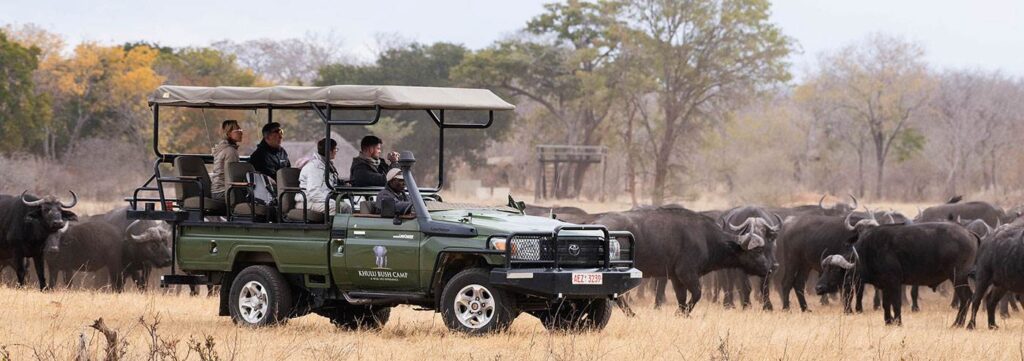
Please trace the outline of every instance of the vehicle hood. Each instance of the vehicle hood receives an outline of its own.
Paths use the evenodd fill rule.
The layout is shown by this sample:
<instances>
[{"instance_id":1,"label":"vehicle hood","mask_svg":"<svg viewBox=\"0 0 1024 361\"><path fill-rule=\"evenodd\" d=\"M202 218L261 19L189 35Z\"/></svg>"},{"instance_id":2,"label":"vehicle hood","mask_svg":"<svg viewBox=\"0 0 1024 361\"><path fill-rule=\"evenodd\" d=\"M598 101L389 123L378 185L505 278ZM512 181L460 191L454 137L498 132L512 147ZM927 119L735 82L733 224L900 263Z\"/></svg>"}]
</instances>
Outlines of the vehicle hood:
<instances>
[{"instance_id":1,"label":"vehicle hood","mask_svg":"<svg viewBox=\"0 0 1024 361\"><path fill-rule=\"evenodd\" d=\"M570 226L574 224L545 217L533 216L495 210L477 209L475 210L457 210L430 212L431 218L436 221L449 222L474 226L480 236L488 236L498 234L504 234L528 232L551 232L560 226ZM588 231L563 231L560 235L600 235L600 232Z\"/></svg>"}]
</instances>

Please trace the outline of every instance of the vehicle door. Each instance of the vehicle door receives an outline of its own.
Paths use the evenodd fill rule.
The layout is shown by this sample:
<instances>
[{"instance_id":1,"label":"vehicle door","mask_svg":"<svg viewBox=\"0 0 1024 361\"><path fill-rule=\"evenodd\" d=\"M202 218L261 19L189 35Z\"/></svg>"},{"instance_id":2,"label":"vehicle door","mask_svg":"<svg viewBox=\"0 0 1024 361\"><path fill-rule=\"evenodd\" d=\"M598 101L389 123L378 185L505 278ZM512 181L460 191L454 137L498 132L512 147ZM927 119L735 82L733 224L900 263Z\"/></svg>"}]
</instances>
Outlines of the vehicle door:
<instances>
[{"instance_id":1,"label":"vehicle door","mask_svg":"<svg viewBox=\"0 0 1024 361\"><path fill-rule=\"evenodd\" d=\"M418 223L415 219L402 219L400 224L396 225L393 218L382 218L377 215L359 215L350 216L345 243L344 260L348 274L347 280L351 282L353 290L417 291L419 286L419 258L421 235Z\"/></svg>"}]
</instances>

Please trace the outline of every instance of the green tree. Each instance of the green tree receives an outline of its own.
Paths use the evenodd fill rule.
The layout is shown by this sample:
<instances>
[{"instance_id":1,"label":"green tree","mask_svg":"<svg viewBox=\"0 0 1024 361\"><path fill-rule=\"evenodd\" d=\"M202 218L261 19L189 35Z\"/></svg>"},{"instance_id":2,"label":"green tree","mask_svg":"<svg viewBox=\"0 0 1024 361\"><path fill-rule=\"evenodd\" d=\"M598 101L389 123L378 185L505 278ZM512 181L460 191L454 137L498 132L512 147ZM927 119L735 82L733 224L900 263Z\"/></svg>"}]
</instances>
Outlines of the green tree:
<instances>
[{"instance_id":1,"label":"green tree","mask_svg":"<svg viewBox=\"0 0 1024 361\"><path fill-rule=\"evenodd\" d=\"M664 201L670 170L675 167L678 140L697 139L699 129L715 121L714 113L731 109L739 101L768 85L788 80L790 76L785 59L791 51L792 40L784 35L779 27L770 21L770 3L766 0L628 0L621 3L625 16L625 43L639 60L636 71L643 73L650 81L652 89L640 90L655 95L659 114L644 121L644 128L650 136L654 154L654 178L651 198L656 205Z\"/></svg>"},{"instance_id":2,"label":"green tree","mask_svg":"<svg viewBox=\"0 0 1024 361\"><path fill-rule=\"evenodd\" d=\"M613 99L614 77L609 77L608 68L614 61L620 43L614 30L618 24L615 19L618 9L615 3L605 1L594 3L570 0L564 3L545 4L545 12L529 21L524 31L533 38L504 41L470 56L455 70L456 78L465 83L483 87L492 87L504 93L539 104L560 127L555 134L562 135L562 139L546 139L541 141L555 141L567 144L600 145L605 140L602 125L612 112L614 104ZM555 190L557 194L572 198L579 194L590 164L579 164L571 170L572 188Z\"/></svg>"},{"instance_id":3,"label":"green tree","mask_svg":"<svg viewBox=\"0 0 1024 361\"><path fill-rule=\"evenodd\" d=\"M0 78L4 79L0 84L0 133L5 134L3 142L0 142L0 150L6 153L29 150L37 150L42 139L39 135L44 121L48 116L49 105L46 97L37 95L33 78L33 73L38 66L38 58L40 54L40 49L35 47L25 47L7 38L6 33L0 30Z\"/></svg>"},{"instance_id":4,"label":"green tree","mask_svg":"<svg viewBox=\"0 0 1024 361\"><path fill-rule=\"evenodd\" d=\"M321 86L340 84L431 86L446 87L459 85L451 80L452 69L462 62L468 51L463 45L440 42L428 45L415 43L383 50L374 63L365 65L334 64L321 68L316 84ZM385 116L392 118L398 123L411 127L409 135L384 146L404 150L413 150L421 164L437 164L438 128L425 112L386 112ZM445 130L445 149L446 167L461 160L475 165L481 163L479 158L488 141L500 137L508 126L510 114L501 114L509 112L497 112L494 124L484 132L477 130ZM487 115L481 112L454 112L445 113L445 121L451 123L481 122ZM360 137L380 128L338 127L334 129L351 141L358 142ZM420 172L426 177L432 177L436 175L433 169L424 166ZM395 138L385 135L384 139ZM423 186L430 186L429 181Z\"/></svg>"}]
</instances>

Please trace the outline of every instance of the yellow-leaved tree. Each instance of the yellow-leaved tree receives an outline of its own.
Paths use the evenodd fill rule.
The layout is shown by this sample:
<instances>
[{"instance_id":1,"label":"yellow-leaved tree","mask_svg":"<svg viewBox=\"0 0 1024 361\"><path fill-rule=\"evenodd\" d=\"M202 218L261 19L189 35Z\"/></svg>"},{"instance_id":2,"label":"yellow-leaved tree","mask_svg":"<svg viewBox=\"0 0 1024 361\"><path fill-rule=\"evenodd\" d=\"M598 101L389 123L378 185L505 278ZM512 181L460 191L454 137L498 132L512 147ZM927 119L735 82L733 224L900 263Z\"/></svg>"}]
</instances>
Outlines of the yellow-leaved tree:
<instances>
[{"instance_id":1,"label":"yellow-leaved tree","mask_svg":"<svg viewBox=\"0 0 1024 361\"><path fill-rule=\"evenodd\" d=\"M139 46L129 49L119 46L104 46L93 43L82 43L76 47L72 56L66 58L52 57L40 65L42 87L50 91L53 99L53 128L48 130L47 138L52 140L52 154L63 151L63 158L67 159L79 140L86 136L99 135L107 137L122 137L128 141L137 141L146 138L138 136L148 123L147 97L163 80L152 68L157 56L157 51L146 46Z\"/></svg>"}]
</instances>

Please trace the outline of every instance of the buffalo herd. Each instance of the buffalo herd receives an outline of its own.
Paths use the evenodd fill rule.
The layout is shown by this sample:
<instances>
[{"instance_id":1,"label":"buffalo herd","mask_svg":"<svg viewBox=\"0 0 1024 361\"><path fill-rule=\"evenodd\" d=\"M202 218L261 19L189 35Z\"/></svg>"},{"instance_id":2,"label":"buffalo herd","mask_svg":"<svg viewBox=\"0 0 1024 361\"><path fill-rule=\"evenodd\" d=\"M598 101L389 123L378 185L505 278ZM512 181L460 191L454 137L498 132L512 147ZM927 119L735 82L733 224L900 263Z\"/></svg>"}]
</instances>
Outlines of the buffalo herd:
<instances>
[{"instance_id":1,"label":"buffalo herd","mask_svg":"<svg viewBox=\"0 0 1024 361\"><path fill-rule=\"evenodd\" d=\"M723 302L730 304L738 297L743 307L749 307L751 293L757 290L763 310L772 310L771 289L778 289L782 309L790 309L790 293L795 293L800 311L811 311L804 292L810 282L824 304L837 294L846 313L863 312L862 300L866 284L875 287L876 309L880 303L886 324L901 325L905 288L911 287L913 311L917 310L918 286L936 289L948 281L953 286L954 326L975 327L976 314L984 298L990 328L996 328L995 309L1007 310L1007 305L1015 306L1017 293L1024 293L1024 222L1018 209L1007 212L987 202L964 202L957 196L943 204L919 210L913 219L894 211L869 210L857 201L826 206L823 198L816 204L785 208L745 206L719 211L694 211L679 205L645 206L626 211L592 214L575 207L548 208L528 206L525 213L546 216L573 223L605 225L608 229L630 231L637 241L635 264L647 281L636 294L653 290L656 308L664 305L666 287L671 282L681 315L691 313L708 290L713 301L724 292ZM29 259L33 265L40 289L68 285L74 272L106 270L112 290L120 292L128 281L145 290L151 270L171 266L171 229L164 222L127 220L127 207L80 219L72 210L79 200L73 191L69 201L54 195L0 195L0 274L7 266L14 269L19 285L25 286ZM629 296L618 298L618 305L630 316Z\"/></svg>"},{"instance_id":2,"label":"buffalo herd","mask_svg":"<svg viewBox=\"0 0 1024 361\"><path fill-rule=\"evenodd\" d=\"M121 291L127 278L133 280L138 287L145 289L152 268L168 267L171 263L171 232L169 226L162 222L144 221L130 222L126 216L127 206L108 213L81 218L71 210L78 203L78 196L70 191L71 199L65 202L53 194L40 197L24 193L19 196L0 195L0 274L8 267L14 268L19 286L27 283L27 268L30 259L34 268L40 289L69 285L73 274L77 272L95 272L104 270L108 273L110 287L116 291ZM49 279L44 272L49 269Z\"/></svg>"},{"instance_id":3,"label":"buffalo herd","mask_svg":"<svg viewBox=\"0 0 1024 361\"><path fill-rule=\"evenodd\" d=\"M866 284L874 287L876 308L882 307L885 324L901 325L905 290L911 288L913 311L917 311L918 287L925 286L937 290L944 284L952 284L952 304L956 309L953 326L975 327L975 316L984 297L991 329L996 327L994 313L1000 308L1005 314L1008 304L1015 307L1017 293L1024 293L1024 223L1019 210L1007 212L987 202L962 202L961 197L955 197L943 204L920 210L913 219L893 210L869 210L851 196L853 202L827 206L822 203L787 208L746 206L726 210L696 212L677 205L654 207L646 206L627 211L591 214L573 208L549 209L537 207L526 212L554 217L570 222L600 224L612 229L631 231L638 241L634 265L644 273L646 282L637 293L654 292L655 308L665 304L664 292L669 282L674 287L680 314L689 314L708 290L713 301L721 294L728 307L737 297L744 307L750 306L750 293L757 291L763 310L773 310L769 295L773 288L778 290L783 309L790 309L790 293L794 293L801 311L811 311L804 293L809 281L824 303L837 293L846 313L863 312L862 301ZM617 302L630 315L627 296Z\"/></svg>"}]
</instances>

